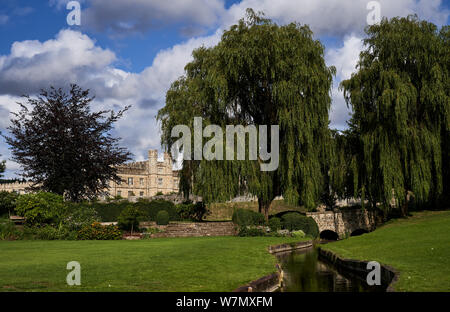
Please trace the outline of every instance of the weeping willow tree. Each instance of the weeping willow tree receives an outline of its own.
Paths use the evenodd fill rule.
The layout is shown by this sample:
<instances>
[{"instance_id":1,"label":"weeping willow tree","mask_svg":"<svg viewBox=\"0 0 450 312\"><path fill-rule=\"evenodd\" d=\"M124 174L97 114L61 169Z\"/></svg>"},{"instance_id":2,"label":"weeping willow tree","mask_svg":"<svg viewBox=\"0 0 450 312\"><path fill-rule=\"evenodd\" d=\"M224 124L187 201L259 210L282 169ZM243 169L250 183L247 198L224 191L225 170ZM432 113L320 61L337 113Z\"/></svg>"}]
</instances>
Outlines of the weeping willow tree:
<instances>
[{"instance_id":1,"label":"weeping willow tree","mask_svg":"<svg viewBox=\"0 0 450 312\"><path fill-rule=\"evenodd\" d=\"M381 23L366 28L365 50L361 52L356 73L341 83L347 103L353 110L350 132L357 135L357 147L353 154L358 159L353 167L355 186L354 191L370 201L374 206L378 202L383 203L386 208L393 198L404 216L408 213L408 198L412 195L416 204L422 205L439 202L445 194L449 194L449 147L450 139L449 68L450 64L449 27L445 26L439 30L434 24L419 20L416 15L403 18L383 19Z\"/></svg>"},{"instance_id":2,"label":"weeping willow tree","mask_svg":"<svg viewBox=\"0 0 450 312\"><path fill-rule=\"evenodd\" d=\"M259 156L255 161L249 158L249 140L246 140L246 158L242 160L184 160L181 172L181 188L185 194L190 191L203 197L206 202L224 201L243 193L250 193L258 198L259 208L267 218L272 200L281 194L290 204L301 204L310 209L316 208L324 187L324 163L327 152L329 113L331 100L330 91L335 67L327 67L324 60L324 49L321 43L313 38L309 27L293 23L285 26L280 26L249 9L246 16L224 33L219 44L211 48L201 47L193 52L193 60L185 68L185 74L172 84L166 95L166 106L159 111L158 116L162 129L162 143L169 150L177 139L171 136L171 130L175 125L184 124L193 129L193 117L203 117L203 125L216 124L225 129L226 125L268 125L279 125L279 164L276 171L261 171L260 164L264 162ZM271 146L269 137L269 151Z\"/></svg>"}]
</instances>

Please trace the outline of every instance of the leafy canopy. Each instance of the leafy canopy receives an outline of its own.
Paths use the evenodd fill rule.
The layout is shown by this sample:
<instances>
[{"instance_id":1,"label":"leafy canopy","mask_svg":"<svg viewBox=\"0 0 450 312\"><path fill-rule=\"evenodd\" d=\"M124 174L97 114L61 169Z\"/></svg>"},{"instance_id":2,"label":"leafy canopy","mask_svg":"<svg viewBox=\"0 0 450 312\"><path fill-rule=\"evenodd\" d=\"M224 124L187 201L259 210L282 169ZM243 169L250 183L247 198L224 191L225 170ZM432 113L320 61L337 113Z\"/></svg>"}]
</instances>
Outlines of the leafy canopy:
<instances>
[{"instance_id":1,"label":"leafy canopy","mask_svg":"<svg viewBox=\"0 0 450 312\"><path fill-rule=\"evenodd\" d=\"M35 182L35 186L47 191L66 196L69 200L78 201L84 198L94 198L108 186L109 180L119 181L116 166L130 159L130 153L118 146L119 139L112 136L111 132L113 125L129 107L116 113L111 110L91 112L90 105L93 98L89 96L89 90L83 90L76 85L71 85L68 95L61 89L42 90L38 98L25 97L26 103L18 103L22 109L11 119L11 125L8 129L12 136L4 136L12 151L13 159L21 165L24 171L23 176L29 178Z\"/></svg>"},{"instance_id":2,"label":"leafy canopy","mask_svg":"<svg viewBox=\"0 0 450 312\"><path fill-rule=\"evenodd\" d=\"M279 125L280 160L278 170L263 173L260 169L261 159L248 161L248 151L245 160L209 161L184 161L180 181L183 192L193 192L202 196L205 202L223 201L247 191L258 197L260 205L264 207L266 214L274 197L282 194L289 203L303 203L309 208L315 208L323 188L323 161L326 153L325 147L329 138L328 115L331 101L330 92L334 67L327 67L324 60L324 48L318 40L314 40L309 27L293 23L285 26L280 26L249 9L245 18L225 32L217 46L210 48L201 47L193 52L193 61L185 66L185 75L174 82L166 95L166 106L158 112L158 117L162 125L162 143L170 149L177 138L171 138L171 130L175 125L186 124L192 129L194 116L202 117L204 125L213 124L222 126L229 125ZM268 140L270 151L270 136Z\"/></svg>"},{"instance_id":3,"label":"leafy canopy","mask_svg":"<svg viewBox=\"0 0 450 312\"><path fill-rule=\"evenodd\" d=\"M445 26L439 30L434 24L419 20L415 15L404 18L383 19L379 25L372 25L366 29L367 37L364 42L366 48L360 55L357 72L349 79L342 82L345 98L354 112L350 123L352 132L357 138L356 149L352 152L358 160L354 167L355 191L359 191L373 203L380 202L388 204L394 195L398 205L405 206L408 191L412 192L417 203L437 202L444 194L449 194L449 148L450 138L449 69L450 64L449 27Z\"/></svg>"}]
</instances>

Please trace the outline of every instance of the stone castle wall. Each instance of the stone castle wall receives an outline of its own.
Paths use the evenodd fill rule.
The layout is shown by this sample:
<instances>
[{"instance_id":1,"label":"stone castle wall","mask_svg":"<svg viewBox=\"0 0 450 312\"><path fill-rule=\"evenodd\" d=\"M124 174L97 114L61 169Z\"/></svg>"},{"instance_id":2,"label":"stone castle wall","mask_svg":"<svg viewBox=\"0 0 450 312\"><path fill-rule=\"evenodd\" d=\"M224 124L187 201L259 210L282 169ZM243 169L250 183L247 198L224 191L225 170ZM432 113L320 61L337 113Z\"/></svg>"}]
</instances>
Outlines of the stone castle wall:
<instances>
[{"instance_id":1,"label":"stone castle wall","mask_svg":"<svg viewBox=\"0 0 450 312\"><path fill-rule=\"evenodd\" d=\"M33 183L29 182L17 182L15 183L10 183L0 184L0 193L1 191L12 192L16 192L20 194L24 194L27 193L27 189L31 187Z\"/></svg>"},{"instance_id":2,"label":"stone castle wall","mask_svg":"<svg viewBox=\"0 0 450 312\"><path fill-rule=\"evenodd\" d=\"M178 171L173 171L172 160L169 153L164 153L164 161L158 161L158 154L156 149L148 151L149 159L145 161L135 162L122 165L118 167L118 174L122 181L121 183L110 182L109 189L106 189L100 197L114 197L119 196L133 200L139 198L146 198L154 196L160 192L164 194L177 193L179 189L178 184L179 184ZM0 191L15 192L22 194L27 193L27 188L31 187L32 182L18 182L16 183L0 184Z\"/></svg>"}]
</instances>

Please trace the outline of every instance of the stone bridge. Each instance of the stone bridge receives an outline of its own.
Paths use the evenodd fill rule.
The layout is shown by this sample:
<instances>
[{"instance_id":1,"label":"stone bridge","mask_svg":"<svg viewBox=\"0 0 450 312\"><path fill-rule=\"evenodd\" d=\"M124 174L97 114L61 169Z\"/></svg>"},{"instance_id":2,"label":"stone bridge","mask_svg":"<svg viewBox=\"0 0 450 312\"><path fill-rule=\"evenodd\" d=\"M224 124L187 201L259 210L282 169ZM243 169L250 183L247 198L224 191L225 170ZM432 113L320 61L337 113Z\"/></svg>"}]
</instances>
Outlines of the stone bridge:
<instances>
[{"instance_id":1,"label":"stone bridge","mask_svg":"<svg viewBox=\"0 0 450 312\"><path fill-rule=\"evenodd\" d=\"M376 228L377 220L377 216L375 212L366 210L356 209L350 210L340 210L320 212L312 212L306 213L306 215L313 218L318 225L319 229L320 237L323 238L333 239L344 238L348 236L358 235L372 231Z\"/></svg>"}]
</instances>

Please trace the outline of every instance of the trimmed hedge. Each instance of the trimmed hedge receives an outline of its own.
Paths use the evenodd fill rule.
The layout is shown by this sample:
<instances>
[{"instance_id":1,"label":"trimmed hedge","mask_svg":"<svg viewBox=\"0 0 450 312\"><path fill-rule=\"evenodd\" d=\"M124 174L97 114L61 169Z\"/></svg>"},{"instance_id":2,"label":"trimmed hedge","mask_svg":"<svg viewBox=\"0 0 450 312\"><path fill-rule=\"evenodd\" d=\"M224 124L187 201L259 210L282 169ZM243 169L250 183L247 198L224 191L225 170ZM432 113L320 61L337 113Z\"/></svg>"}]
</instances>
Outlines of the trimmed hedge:
<instances>
[{"instance_id":1,"label":"trimmed hedge","mask_svg":"<svg viewBox=\"0 0 450 312\"><path fill-rule=\"evenodd\" d=\"M234 223L242 227L249 226L253 226L264 225L265 223L265 218L263 214L251 210L239 208L240 209L235 210L233 214L232 219L233 223Z\"/></svg>"},{"instance_id":2,"label":"trimmed hedge","mask_svg":"<svg viewBox=\"0 0 450 312\"><path fill-rule=\"evenodd\" d=\"M156 216L156 224L159 225L167 225L169 222L170 218L168 212L164 210L162 210L158 212Z\"/></svg>"},{"instance_id":3,"label":"trimmed hedge","mask_svg":"<svg viewBox=\"0 0 450 312\"><path fill-rule=\"evenodd\" d=\"M86 205L91 205L97 212L102 222L113 222L118 221L119 217L122 212L126 207L131 205L136 208L144 212L144 217L143 215L142 221L156 221L156 216L159 211L164 210L168 212L170 219L176 221L180 219L175 206L172 202L163 200L155 200L151 201L144 199L142 199L135 203L131 203L125 200L114 202L105 203L101 203L97 202L92 204L83 204Z\"/></svg>"},{"instance_id":4,"label":"trimmed hedge","mask_svg":"<svg viewBox=\"0 0 450 312\"><path fill-rule=\"evenodd\" d=\"M273 217L269 219L268 223L269 229L270 227L271 232L276 232L281 229L282 225L281 223L281 219L277 217Z\"/></svg>"},{"instance_id":5,"label":"trimmed hedge","mask_svg":"<svg viewBox=\"0 0 450 312\"><path fill-rule=\"evenodd\" d=\"M302 230L305 234L315 238L318 236L319 232L318 226L313 218L302 215L298 213L288 213L282 216L282 224L283 228L292 231Z\"/></svg>"}]
</instances>

